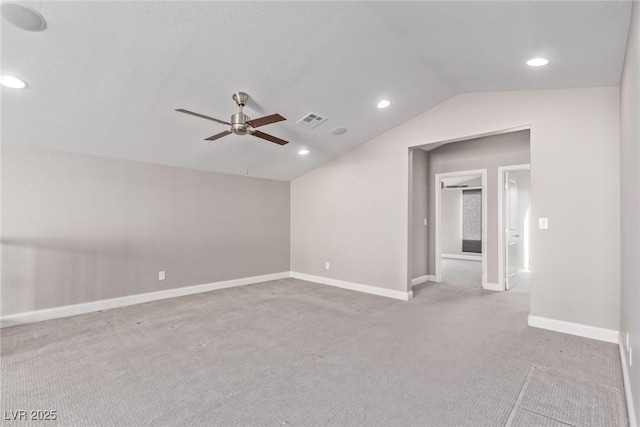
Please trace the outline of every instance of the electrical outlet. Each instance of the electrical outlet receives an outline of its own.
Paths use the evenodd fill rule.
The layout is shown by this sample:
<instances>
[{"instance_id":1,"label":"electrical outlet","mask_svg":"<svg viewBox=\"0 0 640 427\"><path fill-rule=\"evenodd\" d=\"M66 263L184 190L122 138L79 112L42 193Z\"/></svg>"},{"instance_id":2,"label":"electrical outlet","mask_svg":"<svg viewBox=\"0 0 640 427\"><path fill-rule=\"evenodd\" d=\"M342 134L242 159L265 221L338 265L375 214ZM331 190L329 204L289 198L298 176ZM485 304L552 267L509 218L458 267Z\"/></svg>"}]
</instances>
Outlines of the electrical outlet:
<instances>
[{"instance_id":1,"label":"electrical outlet","mask_svg":"<svg viewBox=\"0 0 640 427\"><path fill-rule=\"evenodd\" d=\"M330 264L331 263L327 262L325 264L325 269L328 270L330 269Z\"/></svg>"},{"instance_id":2,"label":"electrical outlet","mask_svg":"<svg viewBox=\"0 0 640 427\"><path fill-rule=\"evenodd\" d=\"M427 218L424 218L424 226L427 226Z\"/></svg>"},{"instance_id":3,"label":"electrical outlet","mask_svg":"<svg viewBox=\"0 0 640 427\"><path fill-rule=\"evenodd\" d=\"M166 272L164 271L160 271L158 275L158 280L160 280L161 281L166 279Z\"/></svg>"}]
</instances>

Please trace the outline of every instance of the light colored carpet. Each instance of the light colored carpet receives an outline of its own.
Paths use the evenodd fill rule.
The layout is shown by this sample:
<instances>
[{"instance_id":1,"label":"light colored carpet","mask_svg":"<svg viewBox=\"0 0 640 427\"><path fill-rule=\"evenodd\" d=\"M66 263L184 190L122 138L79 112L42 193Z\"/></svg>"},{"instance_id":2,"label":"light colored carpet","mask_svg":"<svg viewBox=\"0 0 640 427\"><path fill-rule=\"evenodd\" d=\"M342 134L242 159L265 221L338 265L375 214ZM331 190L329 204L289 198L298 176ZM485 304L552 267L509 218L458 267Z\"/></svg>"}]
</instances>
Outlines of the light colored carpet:
<instances>
[{"instance_id":1,"label":"light colored carpet","mask_svg":"<svg viewBox=\"0 0 640 427\"><path fill-rule=\"evenodd\" d=\"M518 274L518 281L516 285L509 289L509 292L517 292L530 293L530 280L529 282L530 275L530 271L521 270Z\"/></svg>"},{"instance_id":2,"label":"light colored carpet","mask_svg":"<svg viewBox=\"0 0 640 427\"><path fill-rule=\"evenodd\" d=\"M477 261L442 258L441 275L442 281L448 283L467 286L465 287L480 289L482 286L482 261Z\"/></svg>"},{"instance_id":3,"label":"light colored carpet","mask_svg":"<svg viewBox=\"0 0 640 427\"><path fill-rule=\"evenodd\" d=\"M5 422L9 425L135 426L139 425L308 426L320 425L427 426L503 426L512 412L532 366L543 367L558 374L596 383L618 391L623 388L618 350L615 345L527 327L528 298L525 294L476 290L457 285L427 283L414 288L415 298L408 303L291 279L286 279L10 328L2 330L2 410L31 409L58 410L58 422ZM601 396L601 405L610 405L608 396Z\"/></svg>"},{"instance_id":4,"label":"light colored carpet","mask_svg":"<svg viewBox=\"0 0 640 427\"><path fill-rule=\"evenodd\" d=\"M482 263L478 261L442 258L442 281L446 283L461 285L473 289L482 288ZM511 288L508 292L519 292L528 294L530 291L529 280L530 272L522 270L518 275L518 283Z\"/></svg>"},{"instance_id":5,"label":"light colored carpet","mask_svg":"<svg viewBox=\"0 0 640 427\"><path fill-rule=\"evenodd\" d=\"M626 408L623 394L619 389L588 380L551 371L540 367L535 366L531 368L525 384L507 423L507 427L538 424L547 425L586 426L618 426L626 424Z\"/></svg>"}]
</instances>

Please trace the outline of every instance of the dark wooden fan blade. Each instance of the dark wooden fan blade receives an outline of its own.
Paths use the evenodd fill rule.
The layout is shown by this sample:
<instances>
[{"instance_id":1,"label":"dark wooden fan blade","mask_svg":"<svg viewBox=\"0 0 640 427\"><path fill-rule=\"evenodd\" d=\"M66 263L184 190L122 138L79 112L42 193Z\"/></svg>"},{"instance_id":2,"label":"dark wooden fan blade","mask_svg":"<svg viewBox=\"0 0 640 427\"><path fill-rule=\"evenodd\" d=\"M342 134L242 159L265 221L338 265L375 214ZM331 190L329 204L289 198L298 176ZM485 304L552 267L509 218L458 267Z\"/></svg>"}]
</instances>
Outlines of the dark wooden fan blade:
<instances>
[{"instance_id":1,"label":"dark wooden fan blade","mask_svg":"<svg viewBox=\"0 0 640 427\"><path fill-rule=\"evenodd\" d=\"M274 136L264 133L260 131L255 131L252 135L266 140L277 144L282 145L288 144L288 141L283 140Z\"/></svg>"},{"instance_id":2,"label":"dark wooden fan blade","mask_svg":"<svg viewBox=\"0 0 640 427\"><path fill-rule=\"evenodd\" d=\"M265 116L260 118L254 119L247 121L248 124L255 128L281 121L285 120L287 119L278 114L272 114L274 115Z\"/></svg>"},{"instance_id":3,"label":"dark wooden fan blade","mask_svg":"<svg viewBox=\"0 0 640 427\"><path fill-rule=\"evenodd\" d=\"M175 111L187 114L206 119L214 121L222 124L229 125L230 127L231 124L227 122L217 119L207 116L197 113L193 112L183 109L176 109Z\"/></svg>"},{"instance_id":4,"label":"dark wooden fan blade","mask_svg":"<svg viewBox=\"0 0 640 427\"><path fill-rule=\"evenodd\" d=\"M232 133L229 131L224 131L220 133L207 138L204 140L212 141L221 138L230 134Z\"/></svg>"}]
</instances>

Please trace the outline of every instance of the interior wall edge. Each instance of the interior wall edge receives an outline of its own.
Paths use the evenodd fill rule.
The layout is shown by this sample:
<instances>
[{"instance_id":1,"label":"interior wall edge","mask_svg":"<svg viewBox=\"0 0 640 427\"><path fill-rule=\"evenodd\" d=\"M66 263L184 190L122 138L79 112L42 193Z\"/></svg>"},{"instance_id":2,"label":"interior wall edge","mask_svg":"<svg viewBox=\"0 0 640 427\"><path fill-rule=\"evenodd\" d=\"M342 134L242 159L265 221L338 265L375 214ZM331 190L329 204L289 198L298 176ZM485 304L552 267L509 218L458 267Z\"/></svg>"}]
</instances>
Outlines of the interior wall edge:
<instances>
[{"instance_id":1,"label":"interior wall edge","mask_svg":"<svg viewBox=\"0 0 640 427\"><path fill-rule=\"evenodd\" d=\"M625 347L621 336L619 336L618 344L622 369L624 387L626 404L630 427L638 427L638 424L635 412L633 395L632 391L627 360L625 351Z\"/></svg>"},{"instance_id":2,"label":"interior wall edge","mask_svg":"<svg viewBox=\"0 0 640 427\"><path fill-rule=\"evenodd\" d=\"M625 344L624 348L626 352L621 351L623 368L628 377L629 386L634 392L633 400L627 403L635 413L640 415L640 367L630 365L633 360L633 353L640 354L640 266L637 261L640 256L640 230L638 219L640 212L640 120L640 80L638 76L640 72L640 3L633 2L628 38L619 91L620 95L620 154L619 158L620 198L620 246L621 256L619 268L620 274L619 316L621 339ZM631 396L630 389L627 395Z\"/></svg>"}]
</instances>

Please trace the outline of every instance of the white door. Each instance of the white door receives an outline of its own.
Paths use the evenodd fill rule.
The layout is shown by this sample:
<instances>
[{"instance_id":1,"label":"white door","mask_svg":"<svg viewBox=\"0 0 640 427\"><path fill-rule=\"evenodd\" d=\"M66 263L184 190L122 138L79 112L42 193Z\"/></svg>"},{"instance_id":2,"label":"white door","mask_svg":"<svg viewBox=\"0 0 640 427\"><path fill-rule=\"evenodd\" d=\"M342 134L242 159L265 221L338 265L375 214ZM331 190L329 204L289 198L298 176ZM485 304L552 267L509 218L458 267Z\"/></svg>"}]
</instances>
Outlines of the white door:
<instances>
[{"instance_id":1,"label":"white door","mask_svg":"<svg viewBox=\"0 0 640 427\"><path fill-rule=\"evenodd\" d=\"M504 201L505 200L504 212L505 236L505 282L506 290L514 287L518 282L518 246L520 235L518 228L518 188L517 181L514 174L506 170L505 175Z\"/></svg>"}]
</instances>

